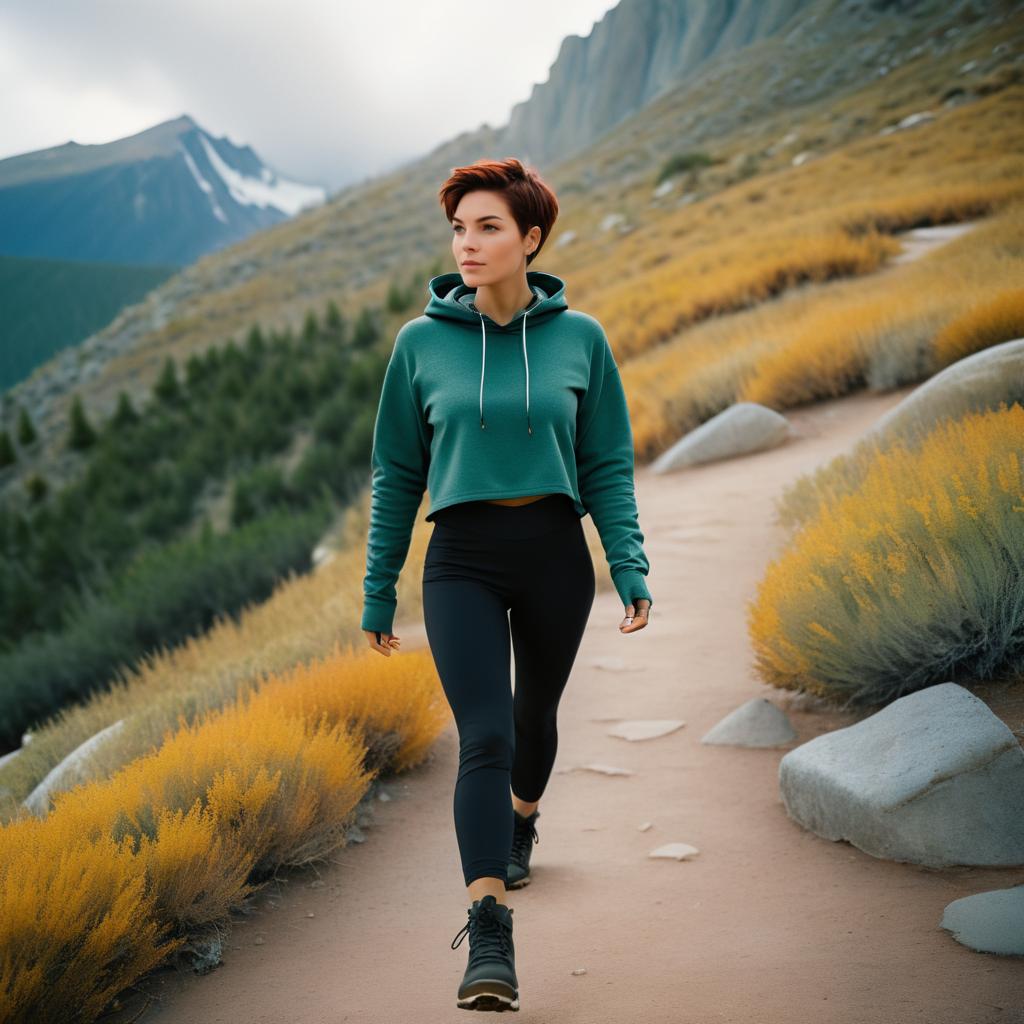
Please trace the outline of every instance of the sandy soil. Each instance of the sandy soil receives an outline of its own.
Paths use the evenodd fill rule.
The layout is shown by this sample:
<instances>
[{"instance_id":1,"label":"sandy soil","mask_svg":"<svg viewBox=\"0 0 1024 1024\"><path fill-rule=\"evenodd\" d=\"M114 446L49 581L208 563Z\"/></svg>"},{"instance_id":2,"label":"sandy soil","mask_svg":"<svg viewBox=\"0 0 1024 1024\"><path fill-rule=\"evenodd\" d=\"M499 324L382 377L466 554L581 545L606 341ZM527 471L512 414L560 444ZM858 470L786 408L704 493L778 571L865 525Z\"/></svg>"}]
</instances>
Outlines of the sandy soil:
<instances>
[{"instance_id":1,"label":"sandy soil","mask_svg":"<svg viewBox=\"0 0 1024 1024\"><path fill-rule=\"evenodd\" d=\"M506 897L513 908L522 1019L562 1024L616 1022L807 1024L811 1022L967 1024L1024 1021L1024 967L1020 959L973 953L939 927L944 905L963 895L1024 882L1024 870L962 869L939 871L875 859L845 842L832 843L807 832L788 817L778 793L777 765L787 749L758 750L701 745L700 738L722 717L753 696L766 696L788 710L801 742L857 718L816 710L760 683L753 672L744 613L765 565L782 547L786 534L772 522L771 500L791 480L848 447L910 389L879 396L862 394L789 412L799 436L775 450L665 476L638 469L637 492L655 599L650 627L627 637L617 631L622 610L613 591L599 593L560 712L560 752L541 808L532 884ZM393 800L378 803L366 843L347 846L313 888L314 873L298 873L264 891L258 912L233 927L222 966L205 978L166 970L147 981L119 1021L142 1009L141 991L155 997L140 1019L168 1024L462 1021L454 996L466 963L467 942L452 952L449 943L467 919L452 813L458 739L451 724L428 763L392 782ZM605 735L609 718L684 718L686 727L659 739L633 742ZM671 840L694 844L701 852L691 861L651 860L648 851ZM609 776L566 768L593 761L629 768L632 776ZM407 650L425 640L420 622L397 626ZM609 656L626 659L628 671L610 671L591 664Z\"/></svg>"}]
</instances>

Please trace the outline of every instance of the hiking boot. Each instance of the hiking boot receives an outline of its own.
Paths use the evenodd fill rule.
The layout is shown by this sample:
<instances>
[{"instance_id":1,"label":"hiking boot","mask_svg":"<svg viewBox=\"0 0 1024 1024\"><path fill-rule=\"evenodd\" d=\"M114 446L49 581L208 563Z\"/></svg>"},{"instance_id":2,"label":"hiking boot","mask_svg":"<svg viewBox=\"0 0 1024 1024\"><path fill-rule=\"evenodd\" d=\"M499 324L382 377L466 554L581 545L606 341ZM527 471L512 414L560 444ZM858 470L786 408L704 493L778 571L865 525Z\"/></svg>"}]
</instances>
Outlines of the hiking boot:
<instances>
[{"instance_id":1,"label":"hiking boot","mask_svg":"<svg viewBox=\"0 0 1024 1024\"><path fill-rule=\"evenodd\" d=\"M514 963L514 947L512 935L512 908L498 903L493 895L487 894L467 910L468 920L452 942L452 949L457 948L468 933L469 939L468 964L457 994L457 1007L470 1010L499 1011L519 1009L518 986Z\"/></svg>"},{"instance_id":2,"label":"hiking boot","mask_svg":"<svg viewBox=\"0 0 1024 1024\"><path fill-rule=\"evenodd\" d=\"M523 817L513 809L514 821L513 836L507 872L506 889L516 889L525 886L530 880L530 868L529 864L533 843L540 842L534 824L540 813L537 809L529 817Z\"/></svg>"}]
</instances>

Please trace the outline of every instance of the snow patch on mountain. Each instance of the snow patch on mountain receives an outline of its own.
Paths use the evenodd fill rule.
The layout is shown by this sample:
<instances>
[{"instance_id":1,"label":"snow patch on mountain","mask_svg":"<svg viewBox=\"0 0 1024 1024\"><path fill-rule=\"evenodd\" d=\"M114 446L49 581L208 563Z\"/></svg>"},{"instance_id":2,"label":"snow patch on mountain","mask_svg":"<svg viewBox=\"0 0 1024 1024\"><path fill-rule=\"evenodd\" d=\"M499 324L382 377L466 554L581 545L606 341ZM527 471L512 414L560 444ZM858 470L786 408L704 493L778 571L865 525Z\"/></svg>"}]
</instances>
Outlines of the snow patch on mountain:
<instances>
[{"instance_id":1,"label":"snow patch on mountain","mask_svg":"<svg viewBox=\"0 0 1024 1024\"><path fill-rule=\"evenodd\" d=\"M260 178L244 175L226 163L211 145L203 133L199 133L199 138L210 164L224 183L233 199L241 205L273 207L291 216L308 206L323 202L326 197L326 191L323 187L306 185L281 178L262 165Z\"/></svg>"},{"instance_id":2,"label":"snow patch on mountain","mask_svg":"<svg viewBox=\"0 0 1024 1024\"><path fill-rule=\"evenodd\" d=\"M207 194L214 214L219 220L227 225L228 219L217 200L213 186L202 174L196 165L190 154L185 147L179 146L180 150L191 173L202 191Z\"/></svg>"}]
</instances>

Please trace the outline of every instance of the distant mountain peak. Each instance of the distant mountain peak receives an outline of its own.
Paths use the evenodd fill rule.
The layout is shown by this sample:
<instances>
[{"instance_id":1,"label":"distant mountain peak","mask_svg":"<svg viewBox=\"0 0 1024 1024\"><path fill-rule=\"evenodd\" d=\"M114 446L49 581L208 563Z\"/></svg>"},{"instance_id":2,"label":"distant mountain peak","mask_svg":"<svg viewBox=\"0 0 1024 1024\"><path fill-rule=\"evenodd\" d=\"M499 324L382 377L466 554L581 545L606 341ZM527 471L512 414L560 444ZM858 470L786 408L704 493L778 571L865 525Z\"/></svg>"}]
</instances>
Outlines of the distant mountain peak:
<instances>
[{"instance_id":1,"label":"distant mountain peak","mask_svg":"<svg viewBox=\"0 0 1024 1024\"><path fill-rule=\"evenodd\" d=\"M202 127L190 114L185 113L132 135L105 143L84 145L74 142L0 160L0 231L4 254L40 258L85 260L144 265L184 265L325 201L327 188L291 180L266 164L250 145L237 145L225 136L217 137Z\"/></svg>"}]
</instances>

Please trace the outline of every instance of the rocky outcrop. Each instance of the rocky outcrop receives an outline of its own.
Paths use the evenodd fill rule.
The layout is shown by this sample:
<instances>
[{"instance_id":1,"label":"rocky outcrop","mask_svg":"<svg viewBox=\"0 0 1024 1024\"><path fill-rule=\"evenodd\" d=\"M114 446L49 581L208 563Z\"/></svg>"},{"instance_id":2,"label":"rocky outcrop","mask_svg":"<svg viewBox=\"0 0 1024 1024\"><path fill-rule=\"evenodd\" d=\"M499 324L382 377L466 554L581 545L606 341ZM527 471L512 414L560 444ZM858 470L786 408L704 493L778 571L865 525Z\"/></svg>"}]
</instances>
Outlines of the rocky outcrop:
<instances>
[{"instance_id":1,"label":"rocky outcrop","mask_svg":"<svg viewBox=\"0 0 1024 1024\"><path fill-rule=\"evenodd\" d=\"M780 796L790 816L804 827L829 840L846 840L874 857L938 867L955 865L1024 866L1024 752L1010 729L979 699L956 683L946 682L905 695L859 723L821 735L788 752L779 763Z\"/></svg>"},{"instance_id":2,"label":"rocky outcrop","mask_svg":"<svg viewBox=\"0 0 1024 1024\"><path fill-rule=\"evenodd\" d=\"M756 403L738 402L691 431L651 463L651 470L656 473L664 473L691 465L729 458L774 447L784 442L791 434L790 424L786 418L773 410Z\"/></svg>"},{"instance_id":3,"label":"rocky outcrop","mask_svg":"<svg viewBox=\"0 0 1024 1024\"><path fill-rule=\"evenodd\" d=\"M885 447L897 440L912 442L928 432L941 420L960 417L969 412L998 408L1000 402L1024 404L1024 337L989 347L965 357L943 369L909 394L874 425L866 436Z\"/></svg>"}]
</instances>

